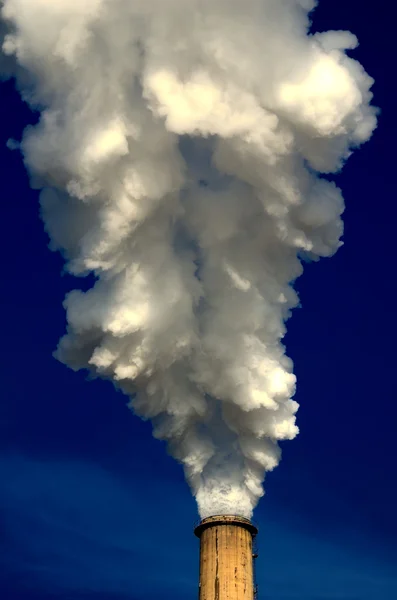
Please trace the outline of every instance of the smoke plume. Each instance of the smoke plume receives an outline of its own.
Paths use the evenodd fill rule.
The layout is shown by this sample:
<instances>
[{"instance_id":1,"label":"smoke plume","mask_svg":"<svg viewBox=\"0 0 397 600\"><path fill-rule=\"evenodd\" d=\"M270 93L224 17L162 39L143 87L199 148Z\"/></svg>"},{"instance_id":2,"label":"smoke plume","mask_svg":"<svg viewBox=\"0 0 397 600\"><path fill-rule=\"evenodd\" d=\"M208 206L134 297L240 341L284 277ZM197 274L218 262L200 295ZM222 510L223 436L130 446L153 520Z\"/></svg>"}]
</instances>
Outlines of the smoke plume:
<instances>
[{"instance_id":1,"label":"smoke plume","mask_svg":"<svg viewBox=\"0 0 397 600\"><path fill-rule=\"evenodd\" d=\"M278 441L296 437L295 375L282 343L286 321L299 300L291 284L302 274L302 260L330 256L341 246L343 199L337 185L320 175L338 172L353 149L369 139L376 125L376 110L370 106L372 80L347 52L358 46L356 36L343 30L309 34L312 0L3 0L1 12L5 33L1 51L25 100L41 115L38 124L25 130L20 146L34 188L40 189L41 213L53 249L63 253L68 271L77 277L95 276L95 285L85 293L75 289L65 298L68 326L56 352L58 359L74 369L87 369L96 376L109 379L129 397L133 412L152 421L154 436L167 442L171 453L182 465L203 517L221 512L249 516L263 493L264 472L272 470L280 460Z\"/></svg>"}]
</instances>

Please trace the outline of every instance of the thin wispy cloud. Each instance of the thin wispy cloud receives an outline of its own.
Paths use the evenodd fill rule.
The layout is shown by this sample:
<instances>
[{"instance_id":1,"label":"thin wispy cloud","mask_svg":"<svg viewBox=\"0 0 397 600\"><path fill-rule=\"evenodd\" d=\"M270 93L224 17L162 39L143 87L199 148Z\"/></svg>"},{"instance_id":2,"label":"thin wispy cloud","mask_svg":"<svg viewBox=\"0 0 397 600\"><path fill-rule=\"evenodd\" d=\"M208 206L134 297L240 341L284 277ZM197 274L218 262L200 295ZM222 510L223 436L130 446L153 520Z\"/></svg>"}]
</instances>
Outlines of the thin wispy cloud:
<instances>
[{"instance_id":1,"label":"thin wispy cloud","mask_svg":"<svg viewBox=\"0 0 397 600\"><path fill-rule=\"evenodd\" d=\"M161 544L161 522L166 525L160 515L156 518L157 502L147 500L142 511L142 492L136 493L133 486L129 486L95 465L86 463L34 460L15 456L0 461L0 475L2 482L0 505L3 526L2 549L0 561L1 570L20 578L32 588L81 592L122 594L134 598L136 594L147 593L149 584L152 591L167 588L177 597L195 589L196 581L176 577L171 571L175 559L183 563L177 536L170 539L166 545ZM150 493L150 487L146 487L146 494Z\"/></svg>"}]
</instances>

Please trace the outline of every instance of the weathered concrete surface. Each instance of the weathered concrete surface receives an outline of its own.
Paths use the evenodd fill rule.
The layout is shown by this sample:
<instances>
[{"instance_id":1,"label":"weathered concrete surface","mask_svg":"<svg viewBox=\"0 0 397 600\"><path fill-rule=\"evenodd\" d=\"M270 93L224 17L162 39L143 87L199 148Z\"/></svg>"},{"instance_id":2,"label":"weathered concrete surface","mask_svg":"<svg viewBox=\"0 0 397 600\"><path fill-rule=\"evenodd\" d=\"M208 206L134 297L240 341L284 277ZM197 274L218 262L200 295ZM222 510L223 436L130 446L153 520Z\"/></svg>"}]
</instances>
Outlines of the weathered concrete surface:
<instances>
[{"instance_id":1,"label":"weathered concrete surface","mask_svg":"<svg viewBox=\"0 0 397 600\"><path fill-rule=\"evenodd\" d=\"M226 515L205 518L195 530L195 534L200 538L200 583L199 600L253 600L254 596L253 565L253 539L257 531L250 521L244 518Z\"/></svg>"}]
</instances>

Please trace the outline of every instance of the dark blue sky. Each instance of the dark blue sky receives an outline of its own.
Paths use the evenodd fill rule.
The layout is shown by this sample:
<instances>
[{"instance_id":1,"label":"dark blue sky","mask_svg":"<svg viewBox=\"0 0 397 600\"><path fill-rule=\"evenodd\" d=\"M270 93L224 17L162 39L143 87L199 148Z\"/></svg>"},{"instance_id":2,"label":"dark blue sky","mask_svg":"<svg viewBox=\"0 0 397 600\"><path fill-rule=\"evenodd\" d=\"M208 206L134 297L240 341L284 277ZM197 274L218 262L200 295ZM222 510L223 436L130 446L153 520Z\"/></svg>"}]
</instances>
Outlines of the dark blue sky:
<instances>
[{"instance_id":1,"label":"dark blue sky","mask_svg":"<svg viewBox=\"0 0 397 600\"><path fill-rule=\"evenodd\" d=\"M129 414L124 397L103 381L87 382L84 374L72 373L51 356L66 323L61 301L75 281L62 273L61 257L50 252L39 216L37 194L31 190L18 153L9 151L4 145L9 137L18 138L32 116L14 91L12 81L0 86L0 141L2 209L0 224L1 285L0 518L0 597L9 600L87 600L137 600L145 598L197 598L198 544L192 531L197 512L179 466L166 454L163 444L152 439L150 426ZM396 420L397 414L395 280L397 210L394 191L396 123L393 86L395 66L394 24L385 2L366 4L359 0L322 0L314 16L316 29L351 29L361 41L355 55L375 79L375 103L383 109L374 138L350 159L339 180L346 202L344 246L335 257L308 266L298 286L303 307L294 312L286 342L297 373L300 437L285 444L282 465L267 478L267 494L254 514L260 530L257 572L261 600L395 600L397 596L397 535Z\"/></svg>"}]
</instances>

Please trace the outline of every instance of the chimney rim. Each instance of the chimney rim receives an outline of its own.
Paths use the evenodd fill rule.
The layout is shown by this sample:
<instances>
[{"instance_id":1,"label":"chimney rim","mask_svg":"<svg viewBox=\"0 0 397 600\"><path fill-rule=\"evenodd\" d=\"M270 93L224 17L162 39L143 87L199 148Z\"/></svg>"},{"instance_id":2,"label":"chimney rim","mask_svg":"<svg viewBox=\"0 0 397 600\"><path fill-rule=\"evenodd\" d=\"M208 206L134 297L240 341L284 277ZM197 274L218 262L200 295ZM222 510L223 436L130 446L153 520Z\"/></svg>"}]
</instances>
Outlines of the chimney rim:
<instances>
[{"instance_id":1,"label":"chimney rim","mask_svg":"<svg viewBox=\"0 0 397 600\"><path fill-rule=\"evenodd\" d=\"M201 538L202 533L207 529L211 527L218 526L231 526L235 526L243 528L249 531L253 538L258 534L258 529L250 520L245 517L237 515L214 515L202 519L200 523L194 528L194 533L196 537Z\"/></svg>"}]
</instances>

